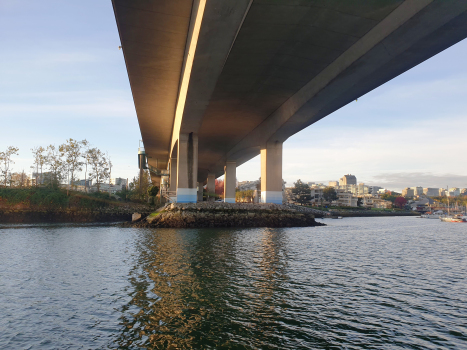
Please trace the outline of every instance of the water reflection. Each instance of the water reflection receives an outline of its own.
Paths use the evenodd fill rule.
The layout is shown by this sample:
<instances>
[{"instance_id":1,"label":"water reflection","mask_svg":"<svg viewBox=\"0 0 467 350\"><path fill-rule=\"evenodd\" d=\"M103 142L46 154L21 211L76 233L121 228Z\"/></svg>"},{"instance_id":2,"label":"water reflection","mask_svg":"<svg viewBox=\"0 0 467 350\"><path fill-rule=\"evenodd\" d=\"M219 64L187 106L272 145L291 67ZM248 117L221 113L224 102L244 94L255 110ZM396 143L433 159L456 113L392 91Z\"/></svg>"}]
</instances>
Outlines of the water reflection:
<instances>
[{"instance_id":1,"label":"water reflection","mask_svg":"<svg viewBox=\"0 0 467 350\"><path fill-rule=\"evenodd\" d=\"M130 273L131 290L126 291L132 296L131 301L122 307L122 328L116 342L120 348L182 349L193 348L230 348L234 344L248 348L257 346L278 336L276 332L280 325L281 309L288 306L288 279L285 271L287 239L281 230L255 229L248 235L245 231L227 230L161 230L145 232L138 243L136 264Z\"/></svg>"}]
</instances>

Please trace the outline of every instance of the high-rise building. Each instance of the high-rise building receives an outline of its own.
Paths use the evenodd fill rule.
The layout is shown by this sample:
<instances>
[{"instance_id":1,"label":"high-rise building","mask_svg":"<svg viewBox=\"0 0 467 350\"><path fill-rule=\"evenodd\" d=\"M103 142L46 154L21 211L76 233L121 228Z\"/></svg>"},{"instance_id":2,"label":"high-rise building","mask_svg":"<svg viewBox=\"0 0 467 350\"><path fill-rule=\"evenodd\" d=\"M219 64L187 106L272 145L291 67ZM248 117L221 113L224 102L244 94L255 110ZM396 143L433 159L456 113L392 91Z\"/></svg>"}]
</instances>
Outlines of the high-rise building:
<instances>
[{"instance_id":1,"label":"high-rise building","mask_svg":"<svg viewBox=\"0 0 467 350\"><path fill-rule=\"evenodd\" d=\"M439 188L424 188L423 190L423 194L427 195L425 196L434 197L439 196Z\"/></svg>"},{"instance_id":2,"label":"high-rise building","mask_svg":"<svg viewBox=\"0 0 467 350\"><path fill-rule=\"evenodd\" d=\"M353 185L357 185L357 181L356 176L350 174L346 174L348 175L344 175L341 179L340 177L339 184L339 186Z\"/></svg>"},{"instance_id":3,"label":"high-rise building","mask_svg":"<svg viewBox=\"0 0 467 350\"><path fill-rule=\"evenodd\" d=\"M414 192L414 196L418 196L423 195L423 187L411 187L411 188Z\"/></svg>"},{"instance_id":4,"label":"high-rise building","mask_svg":"<svg viewBox=\"0 0 467 350\"><path fill-rule=\"evenodd\" d=\"M402 196L405 197L414 197L414 189L412 188L405 188L402 192Z\"/></svg>"},{"instance_id":5,"label":"high-rise building","mask_svg":"<svg viewBox=\"0 0 467 350\"><path fill-rule=\"evenodd\" d=\"M125 186L126 188L127 183L127 179L121 178L113 178L110 180L110 184L120 186Z\"/></svg>"}]
</instances>

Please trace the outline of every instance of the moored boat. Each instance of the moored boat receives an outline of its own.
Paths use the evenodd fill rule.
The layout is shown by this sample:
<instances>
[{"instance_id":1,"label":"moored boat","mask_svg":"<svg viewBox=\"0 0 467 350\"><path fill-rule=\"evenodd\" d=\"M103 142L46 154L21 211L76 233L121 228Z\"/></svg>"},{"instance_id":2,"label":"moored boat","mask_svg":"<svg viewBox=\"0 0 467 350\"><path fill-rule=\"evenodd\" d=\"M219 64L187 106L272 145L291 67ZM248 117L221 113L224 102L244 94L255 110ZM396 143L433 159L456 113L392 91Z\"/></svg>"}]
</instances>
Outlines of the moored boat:
<instances>
[{"instance_id":1,"label":"moored boat","mask_svg":"<svg viewBox=\"0 0 467 350\"><path fill-rule=\"evenodd\" d=\"M444 215L444 212L440 210L439 211L433 212L428 212L420 216L421 218L434 219L440 219L440 217Z\"/></svg>"},{"instance_id":2,"label":"moored boat","mask_svg":"<svg viewBox=\"0 0 467 350\"><path fill-rule=\"evenodd\" d=\"M456 215L450 216L440 217L440 220L446 222L457 222L455 223L462 222L467 222L467 219L462 216L463 215L457 214Z\"/></svg>"}]
</instances>

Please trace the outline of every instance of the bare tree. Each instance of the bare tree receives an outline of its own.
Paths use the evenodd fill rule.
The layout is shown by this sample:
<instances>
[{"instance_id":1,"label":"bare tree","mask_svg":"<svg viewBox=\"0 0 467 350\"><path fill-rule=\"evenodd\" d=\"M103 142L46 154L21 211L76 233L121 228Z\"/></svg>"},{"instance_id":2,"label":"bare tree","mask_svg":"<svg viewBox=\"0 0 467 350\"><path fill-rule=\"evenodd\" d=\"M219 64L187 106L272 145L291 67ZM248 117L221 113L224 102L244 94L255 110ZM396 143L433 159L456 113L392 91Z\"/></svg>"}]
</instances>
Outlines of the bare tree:
<instances>
[{"instance_id":1,"label":"bare tree","mask_svg":"<svg viewBox=\"0 0 467 350\"><path fill-rule=\"evenodd\" d=\"M33 154L34 158L34 165L36 165L36 186L40 183L42 183L42 178L43 166L45 165L46 161L46 153L45 155L46 150L41 145L40 147L36 147L32 149L31 150ZM40 179L38 182L39 168L40 170Z\"/></svg>"},{"instance_id":2,"label":"bare tree","mask_svg":"<svg viewBox=\"0 0 467 350\"><path fill-rule=\"evenodd\" d=\"M77 141L71 138L66 141L66 143L60 146L62 147L65 157L65 162L69 171L70 175L70 181L73 187L75 181L76 173L81 171L84 164L82 160L83 153L83 149L87 144L86 140L81 141Z\"/></svg>"},{"instance_id":3,"label":"bare tree","mask_svg":"<svg viewBox=\"0 0 467 350\"><path fill-rule=\"evenodd\" d=\"M111 175L112 165L113 165L112 163L109 155L108 152L106 154L108 162L109 170L109 199L111 196Z\"/></svg>"},{"instance_id":4,"label":"bare tree","mask_svg":"<svg viewBox=\"0 0 467 350\"><path fill-rule=\"evenodd\" d=\"M5 152L0 152L1 174L3 179L4 187L6 187L11 173L10 166L15 162L10 158L14 155L18 155L18 153L19 149L15 147L11 146L9 146Z\"/></svg>"},{"instance_id":5,"label":"bare tree","mask_svg":"<svg viewBox=\"0 0 467 350\"><path fill-rule=\"evenodd\" d=\"M64 154L64 150L62 146L57 148L53 145L49 145L47 148L46 164L50 173L50 185L54 187L58 187L61 181L64 177L64 173L66 169L66 165L63 158Z\"/></svg>"},{"instance_id":6,"label":"bare tree","mask_svg":"<svg viewBox=\"0 0 467 350\"><path fill-rule=\"evenodd\" d=\"M88 166L90 159L89 151L90 143L86 140L82 140L84 141L81 141L84 149L82 153L82 157L84 161L85 169L85 174L84 172L85 178L84 180L85 192L87 192L87 188L88 188L87 184L87 180Z\"/></svg>"},{"instance_id":7,"label":"bare tree","mask_svg":"<svg viewBox=\"0 0 467 350\"><path fill-rule=\"evenodd\" d=\"M100 188L100 184L104 182L109 177L109 173L108 162L105 156L98 148L92 148L87 151L87 157L89 161L89 165L91 166L91 171L89 174L89 178L96 181L97 191L99 192Z\"/></svg>"}]
</instances>

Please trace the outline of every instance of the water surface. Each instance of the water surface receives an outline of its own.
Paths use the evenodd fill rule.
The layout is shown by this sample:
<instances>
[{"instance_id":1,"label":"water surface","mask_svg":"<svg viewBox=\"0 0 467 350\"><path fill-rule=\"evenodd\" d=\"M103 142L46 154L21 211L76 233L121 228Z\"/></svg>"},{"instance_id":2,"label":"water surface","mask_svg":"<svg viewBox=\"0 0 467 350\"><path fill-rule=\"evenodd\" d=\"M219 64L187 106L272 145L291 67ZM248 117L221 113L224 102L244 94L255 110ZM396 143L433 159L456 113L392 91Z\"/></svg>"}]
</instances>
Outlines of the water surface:
<instances>
[{"instance_id":1,"label":"water surface","mask_svg":"<svg viewBox=\"0 0 467 350\"><path fill-rule=\"evenodd\" d=\"M35 225L0 226L0 349L341 349L458 349L467 348L467 311L466 252L467 224L454 224L410 217L391 218L346 218L342 220L326 220L327 227L271 229L135 229L112 226Z\"/></svg>"}]
</instances>

